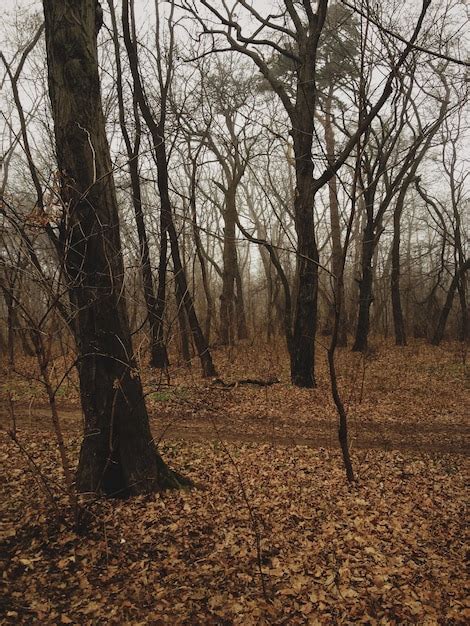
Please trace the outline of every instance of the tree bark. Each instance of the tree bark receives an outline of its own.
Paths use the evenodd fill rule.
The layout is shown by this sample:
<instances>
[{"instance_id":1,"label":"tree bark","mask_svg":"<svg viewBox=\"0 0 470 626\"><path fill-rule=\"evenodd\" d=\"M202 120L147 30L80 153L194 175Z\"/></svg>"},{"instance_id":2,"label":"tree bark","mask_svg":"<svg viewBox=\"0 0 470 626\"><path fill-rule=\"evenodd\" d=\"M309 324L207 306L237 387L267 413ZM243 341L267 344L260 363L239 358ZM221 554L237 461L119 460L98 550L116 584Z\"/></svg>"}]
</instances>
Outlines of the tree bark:
<instances>
[{"instance_id":1,"label":"tree bark","mask_svg":"<svg viewBox=\"0 0 470 626\"><path fill-rule=\"evenodd\" d=\"M248 339L248 329L246 317L243 289L242 272L240 271L240 267L237 259L237 270L235 282L236 286L236 292L235 305L237 324L238 339Z\"/></svg>"},{"instance_id":2,"label":"tree bark","mask_svg":"<svg viewBox=\"0 0 470 626\"><path fill-rule=\"evenodd\" d=\"M202 281L206 302L205 335L208 345L210 341L211 324L214 316L214 303L210 287L206 261L197 221L196 200L196 183L197 161L193 158L191 177L191 186L190 205L194 239L195 243L197 256L200 264Z\"/></svg>"},{"instance_id":3,"label":"tree bark","mask_svg":"<svg viewBox=\"0 0 470 626\"><path fill-rule=\"evenodd\" d=\"M296 386L310 388L315 386L314 365L315 351L314 346L317 324L318 278L319 255L314 231L314 165L312 155L312 149L314 130L316 44L322 27L317 23L318 33L304 36L299 43L299 54L301 61L296 93L295 110L296 124L292 131L295 160L296 186L296 194L294 202L295 226L297 237L297 283L296 304L293 327L291 357L291 381Z\"/></svg>"},{"instance_id":4,"label":"tree bark","mask_svg":"<svg viewBox=\"0 0 470 626\"><path fill-rule=\"evenodd\" d=\"M374 228L373 220L368 216L363 236L362 249L362 258L361 262L362 272L361 278L359 281L359 304L358 317L355 338L352 351L362 352L366 350L368 345L368 338L370 322L370 307L373 300L373 294L372 290L373 282L373 260L376 238Z\"/></svg>"},{"instance_id":5,"label":"tree bark","mask_svg":"<svg viewBox=\"0 0 470 626\"><path fill-rule=\"evenodd\" d=\"M458 291L461 311L461 322L459 334L459 338L461 342L467 342L469 335L469 314L467 302L467 286L466 281L465 274L462 274L459 279L457 287Z\"/></svg>"},{"instance_id":6,"label":"tree bark","mask_svg":"<svg viewBox=\"0 0 470 626\"><path fill-rule=\"evenodd\" d=\"M314 369L314 345L317 323L318 267L319 257L314 232L313 209L314 196L313 189L313 162L311 158L311 136L306 132L304 137L298 137L294 145L296 163L297 195L295 199L295 224L298 241L297 276L298 283L292 342L291 361L291 378L293 385L310 388L315 386Z\"/></svg>"},{"instance_id":7,"label":"tree bark","mask_svg":"<svg viewBox=\"0 0 470 626\"><path fill-rule=\"evenodd\" d=\"M93 0L77 0L61 3L43 0L44 9L49 87L54 125L58 166L61 173L61 197L64 209L63 242L65 271L70 300L75 310L75 316L80 392L85 421L85 430L76 477L76 486L79 491L121 496L150 492L168 486L176 486L179 482L158 454L153 443L139 374L133 357L130 332L123 286L124 274L116 196L101 101L97 52L97 3Z\"/></svg>"}]
</instances>

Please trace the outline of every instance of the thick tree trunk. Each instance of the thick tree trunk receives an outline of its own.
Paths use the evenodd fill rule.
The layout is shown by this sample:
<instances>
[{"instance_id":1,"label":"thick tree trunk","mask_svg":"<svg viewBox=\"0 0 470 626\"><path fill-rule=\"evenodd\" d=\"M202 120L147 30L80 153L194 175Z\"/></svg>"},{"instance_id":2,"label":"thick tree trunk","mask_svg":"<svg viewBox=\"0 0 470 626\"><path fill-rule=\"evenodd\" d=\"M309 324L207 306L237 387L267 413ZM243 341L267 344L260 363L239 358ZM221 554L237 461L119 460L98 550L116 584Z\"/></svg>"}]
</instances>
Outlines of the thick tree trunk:
<instances>
[{"instance_id":1,"label":"thick tree trunk","mask_svg":"<svg viewBox=\"0 0 470 626\"><path fill-rule=\"evenodd\" d=\"M290 353L291 359L291 379L293 384L300 387L310 388L315 386L314 367L314 345L317 322L318 272L318 263L319 259L314 230L313 209L314 196L313 187L313 163L311 155L312 134L298 131L294 140L294 149L296 160L296 175L295 224L297 236L297 292L292 341Z\"/></svg>"},{"instance_id":2,"label":"thick tree trunk","mask_svg":"<svg viewBox=\"0 0 470 626\"><path fill-rule=\"evenodd\" d=\"M297 238L297 282L296 305L290 349L291 365L291 380L294 385L309 388L315 386L314 366L315 362L315 340L317 324L318 276L319 254L315 237L314 222L314 204L315 194L322 186L321 180L314 180L314 165L312 155L312 148L314 131L316 51L319 38L326 14L327 2L318 2L318 12L312 22L308 34L299 38L299 55L301 62L297 71L298 75L295 103L295 109L291 114L293 143L295 159L296 185L294 205L295 226Z\"/></svg>"},{"instance_id":3,"label":"thick tree trunk","mask_svg":"<svg viewBox=\"0 0 470 626\"><path fill-rule=\"evenodd\" d=\"M82 443L75 485L79 491L122 496L148 492L177 483L177 479L167 468L154 446L140 380L133 356L123 285L124 276L116 196L101 101L97 53L97 3L93 0L79 0L61 3L51 0L43 0L44 8L49 84L59 169L62 174L61 193L65 214L62 240L66 276L71 302L75 309L75 315L80 391L85 420L85 435Z\"/></svg>"}]
</instances>

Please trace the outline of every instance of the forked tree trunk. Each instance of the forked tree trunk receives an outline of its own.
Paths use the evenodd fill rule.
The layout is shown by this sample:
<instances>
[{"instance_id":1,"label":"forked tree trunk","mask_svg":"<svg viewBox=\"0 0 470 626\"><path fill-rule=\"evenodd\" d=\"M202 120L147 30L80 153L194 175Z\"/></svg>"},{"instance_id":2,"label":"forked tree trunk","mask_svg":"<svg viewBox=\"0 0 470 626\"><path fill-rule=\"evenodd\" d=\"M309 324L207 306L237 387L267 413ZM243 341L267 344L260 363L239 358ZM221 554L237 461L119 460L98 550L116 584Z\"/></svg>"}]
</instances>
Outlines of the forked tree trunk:
<instances>
[{"instance_id":1,"label":"forked tree trunk","mask_svg":"<svg viewBox=\"0 0 470 626\"><path fill-rule=\"evenodd\" d=\"M124 274L116 196L101 101L97 53L97 4L95 0L75 0L67 2L43 1L44 8L49 87L54 125L58 166L61 173L61 198L66 215L61 228L61 240L70 299L76 314L75 324L76 330L80 392L85 419L85 433L81 448L76 483L79 491L122 496L148 492L179 483L156 451L152 437L140 379L133 356L123 285Z\"/></svg>"},{"instance_id":2,"label":"forked tree trunk","mask_svg":"<svg viewBox=\"0 0 470 626\"><path fill-rule=\"evenodd\" d=\"M410 185L414 180L420 164L427 153L432 141L444 118L448 107L448 98L449 94L447 86L445 82L447 97L441 101L441 104L439 116L423 141L423 145L419 151L415 152L409 172L402 184L397 200L393 217L393 236L391 256L392 260L391 285L391 291L392 307L396 345L406 346L406 333L401 300L400 283L400 256L401 222L406 194Z\"/></svg>"}]
</instances>

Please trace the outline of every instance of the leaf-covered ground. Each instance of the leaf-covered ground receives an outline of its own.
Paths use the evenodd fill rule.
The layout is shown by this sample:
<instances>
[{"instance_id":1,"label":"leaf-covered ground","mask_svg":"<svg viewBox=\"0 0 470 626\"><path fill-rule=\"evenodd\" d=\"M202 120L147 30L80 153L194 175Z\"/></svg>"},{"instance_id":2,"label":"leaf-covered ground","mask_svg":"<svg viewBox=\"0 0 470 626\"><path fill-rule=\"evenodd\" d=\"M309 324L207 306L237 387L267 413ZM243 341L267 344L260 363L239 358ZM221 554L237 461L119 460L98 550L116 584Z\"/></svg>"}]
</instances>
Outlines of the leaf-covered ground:
<instances>
[{"instance_id":1,"label":"leaf-covered ground","mask_svg":"<svg viewBox=\"0 0 470 626\"><path fill-rule=\"evenodd\" d=\"M87 536L77 536L60 519L25 458L5 432L9 423L5 384L2 388L0 451L2 491L0 502L2 547L0 615L5 623L73 624L464 624L470 621L469 591L464 559L468 539L465 483L468 478L468 371L457 345L436 350L423 345L399 350L384 346L367 359L343 351L339 356L342 390L347 400L353 436L352 449L358 484L351 488L346 484L336 443L336 425L324 363L320 361L317 389L308 392L290 387L282 357L248 347L237 352L215 354L221 376L227 383L249 377L279 377L282 382L265 388L246 386L223 388L182 369L171 370L170 385L158 385L148 371L145 376L154 433L165 460L194 480L197 488L119 502L99 501L89 505L92 515ZM8 378L18 422L18 439L41 470L62 511L67 507L56 450L41 395L31 386L22 388L21 375ZM75 461L78 450L80 420L73 385L61 400L68 451ZM30 404L27 394L37 394Z\"/></svg>"}]
</instances>

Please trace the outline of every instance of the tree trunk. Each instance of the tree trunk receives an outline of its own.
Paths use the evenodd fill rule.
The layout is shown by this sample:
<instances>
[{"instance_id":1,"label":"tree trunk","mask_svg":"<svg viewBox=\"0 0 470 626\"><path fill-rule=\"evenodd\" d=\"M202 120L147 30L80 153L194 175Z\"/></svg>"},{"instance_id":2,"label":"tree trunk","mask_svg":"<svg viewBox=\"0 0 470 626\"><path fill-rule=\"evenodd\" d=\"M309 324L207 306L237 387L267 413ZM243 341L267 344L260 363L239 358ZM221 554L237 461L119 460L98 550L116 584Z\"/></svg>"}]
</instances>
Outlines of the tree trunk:
<instances>
[{"instance_id":1,"label":"tree trunk","mask_svg":"<svg viewBox=\"0 0 470 626\"><path fill-rule=\"evenodd\" d=\"M312 155L312 149L314 133L314 117L316 90L315 83L316 51L320 34L326 14L327 2L318 2L318 14L310 25L311 31L299 40L299 55L301 62L297 72L298 76L296 91L295 109L291 116L296 178L296 190L294 204L294 217L297 240L297 283L296 304L290 353L291 361L291 379L293 384L300 387L310 388L315 386L314 365L315 361L315 340L317 325L318 271L319 254L315 237L314 222L314 197L323 184L314 178L314 165Z\"/></svg>"},{"instance_id":2,"label":"tree trunk","mask_svg":"<svg viewBox=\"0 0 470 626\"><path fill-rule=\"evenodd\" d=\"M236 317L235 308L235 284L238 267L237 260L237 253L235 241L236 211L236 187L229 186L226 192L226 205L224 213L223 273L222 278L222 289L220 297L220 337L222 345L233 345L235 342Z\"/></svg>"},{"instance_id":3,"label":"tree trunk","mask_svg":"<svg viewBox=\"0 0 470 626\"><path fill-rule=\"evenodd\" d=\"M181 359L186 367L191 367L191 358L190 343L187 328L188 327L185 307L178 288L178 284L175 280L175 291L177 311L179 331Z\"/></svg>"},{"instance_id":4,"label":"tree trunk","mask_svg":"<svg viewBox=\"0 0 470 626\"><path fill-rule=\"evenodd\" d=\"M273 303L276 307L278 313L279 319L282 323L289 355L292 359L293 352L292 341L292 300L289 280L280 262L274 245L268 242L266 238L266 232L256 215L250 195L247 193L247 204L260 237L255 237L246 230L237 217L237 224L239 229L247 240L259 245L263 264L268 260L263 256L263 252L268 253L270 262L275 269L278 280L282 286L284 298L283 305L280 304L278 296L279 291L278 286L274 291ZM269 276L269 271L265 265L266 274ZM268 303L269 307L272 304Z\"/></svg>"},{"instance_id":5,"label":"tree trunk","mask_svg":"<svg viewBox=\"0 0 470 626\"><path fill-rule=\"evenodd\" d=\"M168 184L166 162L166 151L163 142L162 138L155 147L155 151L157 164L157 176L160 199L160 243L158 273L158 278L157 299L155 312L157 319L157 341L155 349L156 353L153 359L153 365L158 368L163 369L169 366L169 360L166 345L164 330L164 323L166 303L166 284L168 257L168 231L172 222L171 208L168 190ZM163 173L158 164L165 163L165 170Z\"/></svg>"},{"instance_id":6,"label":"tree trunk","mask_svg":"<svg viewBox=\"0 0 470 626\"><path fill-rule=\"evenodd\" d=\"M77 0L65 3L43 0L44 9L49 86L55 134L58 166L61 173L61 197L66 215L61 241L70 300L76 311L76 330L80 392L85 421L85 433L81 448L76 483L78 491L123 496L154 491L163 487L177 484L177 478L166 466L154 447L140 379L133 356L130 332L123 286L124 274L116 196L101 101L97 52L97 4L95 0Z\"/></svg>"},{"instance_id":7,"label":"tree trunk","mask_svg":"<svg viewBox=\"0 0 470 626\"><path fill-rule=\"evenodd\" d=\"M461 322L459 334L459 338L461 342L466 342L469 337L469 314L467 302L467 290L466 279L465 274L461 274L457 287L458 291L461 310Z\"/></svg>"},{"instance_id":8,"label":"tree trunk","mask_svg":"<svg viewBox=\"0 0 470 626\"><path fill-rule=\"evenodd\" d=\"M185 271L181 261L177 235L174 223L169 193L168 172L168 162L166 150L165 131L168 90L170 85L169 80L173 68L169 65L166 81L159 75L160 91L160 115L158 124L155 120L145 97L139 73L136 42L131 39L129 23L129 2L125 0L123 4L122 20L124 40L128 55L133 81L135 94L144 119L151 134L157 167L157 175L161 206L161 250L159 270L159 283L157 297L157 313L162 321L165 303L165 281L163 277L166 271L167 236L169 237L176 284L179 298L183 301L196 348L200 358L204 377L216 376L216 371L214 367L207 342L202 332L194 307L192 298L189 292Z\"/></svg>"},{"instance_id":9,"label":"tree trunk","mask_svg":"<svg viewBox=\"0 0 470 626\"><path fill-rule=\"evenodd\" d=\"M238 339L242 340L248 338L248 331L246 317L244 300L243 293L243 289L242 276L239 265L237 259L236 288L236 292L235 305L237 324L237 329Z\"/></svg>"},{"instance_id":10,"label":"tree trunk","mask_svg":"<svg viewBox=\"0 0 470 626\"><path fill-rule=\"evenodd\" d=\"M210 339L211 325L214 314L214 302L210 288L206 260L197 221L196 198L196 182L197 160L193 158L191 177L191 186L190 205L194 240L201 271L201 275L206 301L206 307L205 330L204 334L209 345Z\"/></svg>"},{"instance_id":11,"label":"tree trunk","mask_svg":"<svg viewBox=\"0 0 470 626\"><path fill-rule=\"evenodd\" d=\"M134 145L131 141L126 123L122 82L122 72L120 56L119 35L117 26L113 0L108 0L112 24L116 63L117 81L116 79L120 126L126 147L132 194L132 199L138 235L143 288L150 333L150 367L163 368L168 364L166 349L163 334L163 319L157 315L157 302L153 280L148 239L143 215L141 189L139 174L139 157L141 126L137 104L135 97L133 104L134 119L136 127Z\"/></svg>"},{"instance_id":12,"label":"tree trunk","mask_svg":"<svg viewBox=\"0 0 470 626\"><path fill-rule=\"evenodd\" d=\"M400 260L401 220L403 209L404 199L404 195L400 194L395 209L393 217L393 237L391 255L392 268L391 271L391 294L393 318L395 335L395 341L396 345L403 346L407 345L406 338L406 334L401 301L400 284Z\"/></svg>"},{"instance_id":13,"label":"tree trunk","mask_svg":"<svg viewBox=\"0 0 470 626\"><path fill-rule=\"evenodd\" d=\"M177 300L184 304L189 325L200 361L204 377L213 377L217 376L217 372L214 366L208 344L200 326L194 307L193 299L188 288L186 273L182 264L179 250L177 234L172 220L170 226L169 233L172 257L175 274L175 278L177 294Z\"/></svg>"},{"instance_id":14,"label":"tree trunk","mask_svg":"<svg viewBox=\"0 0 470 626\"><path fill-rule=\"evenodd\" d=\"M333 302L330 313L331 319L329 326L333 326L336 308L339 301L345 303L344 292L344 283L342 265L342 259L343 253L341 241L341 232L338 199L337 184L337 177L333 175L328 182L330 217L330 223L332 243L332 259L331 268L334 275L333 280ZM329 89L325 105L325 112L324 125L326 152L328 163L333 164L335 160L335 153L336 149L332 118L332 110L333 84ZM347 345L347 333L344 303L341 309L338 332L337 346L344 347Z\"/></svg>"},{"instance_id":15,"label":"tree trunk","mask_svg":"<svg viewBox=\"0 0 470 626\"><path fill-rule=\"evenodd\" d=\"M15 329L14 318L15 320L14 302L14 298L9 288L2 285L2 290L7 310L7 345L8 365L13 368L15 361L15 340L14 335Z\"/></svg>"},{"instance_id":16,"label":"tree trunk","mask_svg":"<svg viewBox=\"0 0 470 626\"><path fill-rule=\"evenodd\" d=\"M375 237L373 221L368 219L364 230L362 248L362 262L361 260L362 272L361 278L359 281L359 298L358 315L355 339L352 350L358 352L363 352L367 349L370 320L370 308L373 298L372 285L373 287L373 267L372 262L375 249Z\"/></svg>"},{"instance_id":17,"label":"tree trunk","mask_svg":"<svg viewBox=\"0 0 470 626\"><path fill-rule=\"evenodd\" d=\"M293 329L291 356L291 379L293 384L300 387L310 388L315 386L314 367L314 345L317 322L318 272L318 262L319 258L314 231L313 208L314 199L313 184L313 163L311 155L312 134L301 129L305 132L295 132L294 149L296 160L296 194L294 206L295 212L295 224L297 236L297 289L296 306Z\"/></svg>"},{"instance_id":18,"label":"tree trunk","mask_svg":"<svg viewBox=\"0 0 470 626\"><path fill-rule=\"evenodd\" d=\"M168 360L166 347L164 339L163 319L164 311L157 307L157 299L155 295L148 242L142 209L141 191L138 170L138 162L136 156L129 159L129 166L134 210L139 241L140 257L143 285L144 297L150 332L150 366L156 368L165 368L168 364ZM165 266L166 271L166 254L164 254ZM165 298L163 294L163 303Z\"/></svg>"}]
</instances>

